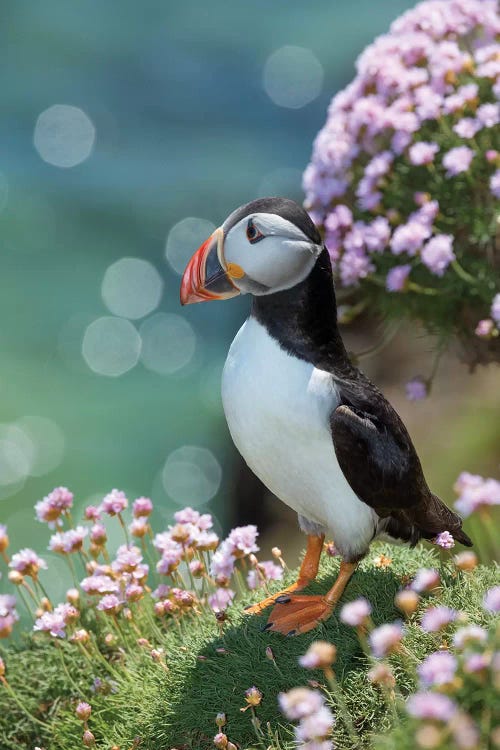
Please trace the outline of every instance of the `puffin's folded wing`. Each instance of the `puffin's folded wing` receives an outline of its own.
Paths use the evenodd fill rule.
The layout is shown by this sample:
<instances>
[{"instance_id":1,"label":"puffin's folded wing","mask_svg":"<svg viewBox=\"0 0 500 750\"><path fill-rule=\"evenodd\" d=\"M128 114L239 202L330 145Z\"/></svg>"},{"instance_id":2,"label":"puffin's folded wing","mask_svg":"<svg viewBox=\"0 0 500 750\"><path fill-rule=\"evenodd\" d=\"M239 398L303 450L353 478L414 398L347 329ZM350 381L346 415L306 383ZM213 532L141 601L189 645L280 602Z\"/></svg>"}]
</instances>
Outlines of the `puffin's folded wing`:
<instances>
[{"instance_id":1,"label":"puffin's folded wing","mask_svg":"<svg viewBox=\"0 0 500 750\"><path fill-rule=\"evenodd\" d=\"M391 510L409 508L417 505L422 498L422 492L427 489L418 458L407 433L397 434L398 422L393 429L391 422L381 421L374 415L344 404L337 407L333 412L330 418L331 431L337 459L344 475L353 490L361 500L376 510L379 515L388 515Z\"/></svg>"}]
</instances>

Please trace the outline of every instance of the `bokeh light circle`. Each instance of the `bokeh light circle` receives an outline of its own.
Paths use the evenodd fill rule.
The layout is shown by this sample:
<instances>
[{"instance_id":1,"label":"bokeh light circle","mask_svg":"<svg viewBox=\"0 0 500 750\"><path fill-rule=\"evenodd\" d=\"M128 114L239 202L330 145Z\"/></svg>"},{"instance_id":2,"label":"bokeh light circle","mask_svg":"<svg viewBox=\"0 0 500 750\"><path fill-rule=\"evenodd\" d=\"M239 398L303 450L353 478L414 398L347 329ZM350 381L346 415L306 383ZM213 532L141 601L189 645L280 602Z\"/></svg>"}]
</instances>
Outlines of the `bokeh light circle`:
<instances>
[{"instance_id":1,"label":"bokeh light circle","mask_svg":"<svg viewBox=\"0 0 500 750\"><path fill-rule=\"evenodd\" d=\"M184 446L173 451L168 457L163 469L162 476L163 485L168 496L179 505L199 506L205 504L214 497L220 486L222 475L221 466L212 452L205 448L194 446Z\"/></svg>"},{"instance_id":2,"label":"bokeh light circle","mask_svg":"<svg viewBox=\"0 0 500 750\"><path fill-rule=\"evenodd\" d=\"M317 98L322 89L324 74L323 67L313 52L309 49L297 46L287 45L274 51L268 58L264 66L263 77L263 85L267 94L273 102L279 106L294 109L301 108Z\"/></svg>"},{"instance_id":3,"label":"bokeh light circle","mask_svg":"<svg viewBox=\"0 0 500 750\"><path fill-rule=\"evenodd\" d=\"M176 224L172 227L168 235L166 245L166 259L174 271L180 275L183 273L188 262L194 253L203 242L212 234L215 229L215 225L211 222L201 218L191 217L187 217Z\"/></svg>"},{"instance_id":4,"label":"bokeh light circle","mask_svg":"<svg viewBox=\"0 0 500 750\"><path fill-rule=\"evenodd\" d=\"M43 476L58 467L63 460L65 449L65 437L63 431L53 420L38 416L26 416L17 420L13 426L20 428L31 442L33 447L29 472L29 476Z\"/></svg>"},{"instance_id":5,"label":"bokeh light circle","mask_svg":"<svg viewBox=\"0 0 500 750\"><path fill-rule=\"evenodd\" d=\"M160 302L163 286L163 282L157 269L149 262L141 258L124 257L109 266L104 275L101 292L104 303L113 314L130 319L136 319L141 318L153 311Z\"/></svg>"},{"instance_id":6,"label":"bokeh light circle","mask_svg":"<svg viewBox=\"0 0 500 750\"><path fill-rule=\"evenodd\" d=\"M6 486L18 483L24 481L29 474L32 466L35 452L35 447L33 442L25 432L19 427L14 424L2 424L0 427L0 485Z\"/></svg>"},{"instance_id":7,"label":"bokeh light circle","mask_svg":"<svg viewBox=\"0 0 500 750\"><path fill-rule=\"evenodd\" d=\"M97 374L116 377L122 375L136 365L140 355L141 347L141 337L131 322L123 318L106 316L94 320L87 328L84 334L82 345L82 354L88 366Z\"/></svg>"},{"instance_id":8,"label":"bokeh light circle","mask_svg":"<svg viewBox=\"0 0 500 750\"><path fill-rule=\"evenodd\" d=\"M182 369L192 360L196 349L196 335L194 330L187 320L178 315L165 313L157 313L141 323L140 334L142 341L141 360L148 369L161 374L172 374Z\"/></svg>"},{"instance_id":9,"label":"bokeh light circle","mask_svg":"<svg viewBox=\"0 0 500 750\"><path fill-rule=\"evenodd\" d=\"M58 167L65 168L76 166L89 157L95 142L95 127L86 113L78 107L62 104L56 104L43 111L39 116L36 123L34 133L34 145L42 159L48 163Z\"/></svg>"}]
</instances>

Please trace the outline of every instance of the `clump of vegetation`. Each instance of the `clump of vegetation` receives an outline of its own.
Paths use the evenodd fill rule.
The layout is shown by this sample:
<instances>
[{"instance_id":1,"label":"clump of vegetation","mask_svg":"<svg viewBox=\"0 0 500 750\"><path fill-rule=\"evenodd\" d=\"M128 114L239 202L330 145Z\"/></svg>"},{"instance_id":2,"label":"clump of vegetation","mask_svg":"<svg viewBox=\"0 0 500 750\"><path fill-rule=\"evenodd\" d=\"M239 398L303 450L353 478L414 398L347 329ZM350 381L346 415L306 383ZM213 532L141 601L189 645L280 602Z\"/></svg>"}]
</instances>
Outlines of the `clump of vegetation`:
<instances>
[{"instance_id":1,"label":"clump of vegetation","mask_svg":"<svg viewBox=\"0 0 500 750\"><path fill-rule=\"evenodd\" d=\"M360 55L355 80L332 99L326 124L315 139L312 159L303 176L307 207L323 232L341 286L352 304L345 314L346 320L367 307L395 320L408 319L421 321L430 333L437 334L441 349L453 334L461 340L465 357L471 365L500 360L500 317L498 220L500 200L500 87L498 7L494 0L427 0L394 21L388 34L381 36Z\"/></svg>"},{"instance_id":2,"label":"clump of vegetation","mask_svg":"<svg viewBox=\"0 0 500 750\"><path fill-rule=\"evenodd\" d=\"M449 556L455 540L446 532L435 539L437 547L412 550L377 544L355 574L335 615L318 630L289 639L261 630L268 616L247 617L242 608L295 579L277 548L270 560L259 561L256 527L234 528L222 542L212 531L212 517L189 508L176 513L173 526L155 535L149 524L152 503L147 497L134 500L131 519L127 519L128 499L115 489L97 507L87 506L82 522L74 524L71 515L73 494L65 488L57 488L35 506L38 519L53 528L48 547L64 556L73 581L62 604L50 601L43 584L50 572L41 556L27 548L11 555L6 526L0 527L0 553L18 594L0 595L0 636L9 637L20 627L18 612L21 604L33 621L33 631L0 650L0 747L10 750L39 747L54 750L82 747L163 750L174 748L264 748L291 750L299 742L308 750L371 747L382 730L381 747L404 734L400 727L412 722L415 736L439 738L435 747L449 748L455 733L467 730L480 744L491 735L498 690L498 665L495 618L500 608L497 568L479 566L473 552ZM500 483L464 473L457 484L461 512L478 514L487 521L492 506L500 503ZM312 594L328 590L340 564L331 541L327 546L318 579L310 588ZM447 696L447 714L458 723L447 730L441 717L427 714L421 690ZM105 519L121 525L124 542L112 556L107 544ZM305 688L307 710L297 709L292 688Z\"/></svg>"}]
</instances>

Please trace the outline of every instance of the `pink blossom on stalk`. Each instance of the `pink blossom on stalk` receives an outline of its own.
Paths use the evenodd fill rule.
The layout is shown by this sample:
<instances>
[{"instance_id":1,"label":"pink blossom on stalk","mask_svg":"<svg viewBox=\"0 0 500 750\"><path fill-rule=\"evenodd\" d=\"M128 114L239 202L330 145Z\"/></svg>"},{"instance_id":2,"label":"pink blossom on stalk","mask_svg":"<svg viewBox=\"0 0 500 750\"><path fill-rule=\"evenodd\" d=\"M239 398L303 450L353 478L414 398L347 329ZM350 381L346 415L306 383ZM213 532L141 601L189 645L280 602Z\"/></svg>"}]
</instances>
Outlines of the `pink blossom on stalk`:
<instances>
[{"instance_id":1,"label":"pink blossom on stalk","mask_svg":"<svg viewBox=\"0 0 500 750\"><path fill-rule=\"evenodd\" d=\"M145 497L140 497L133 501L133 514L135 518L143 517L144 516L148 516L152 513L153 507L153 503L149 498Z\"/></svg>"},{"instance_id":2,"label":"pink blossom on stalk","mask_svg":"<svg viewBox=\"0 0 500 750\"><path fill-rule=\"evenodd\" d=\"M456 620L457 616L457 612L455 610L443 605L441 605L434 607L429 607L423 614L421 622L421 627L424 631L429 633L433 632L437 632L445 627L452 622Z\"/></svg>"},{"instance_id":3,"label":"pink blossom on stalk","mask_svg":"<svg viewBox=\"0 0 500 750\"><path fill-rule=\"evenodd\" d=\"M102 546L106 543L107 539L107 533L104 525L100 522L96 522L91 528L90 533L90 539L92 543L98 546Z\"/></svg>"},{"instance_id":4,"label":"pink blossom on stalk","mask_svg":"<svg viewBox=\"0 0 500 750\"><path fill-rule=\"evenodd\" d=\"M386 277L386 289L391 292L398 292L404 290L409 275L411 271L411 265L407 264L393 267L388 273Z\"/></svg>"},{"instance_id":5,"label":"pink blossom on stalk","mask_svg":"<svg viewBox=\"0 0 500 750\"><path fill-rule=\"evenodd\" d=\"M247 584L249 589L252 590L262 585L267 580L281 580L283 577L283 568L272 561L263 561L258 563L257 569L250 570L247 576Z\"/></svg>"},{"instance_id":6,"label":"pink blossom on stalk","mask_svg":"<svg viewBox=\"0 0 500 750\"><path fill-rule=\"evenodd\" d=\"M477 653L473 653L464 658L464 671L468 673L475 673L480 672L486 670L489 666L491 662L491 655L484 653L483 654Z\"/></svg>"},{"instance_id":7,"label":"pink blossom on stalk","mask_svg":"<svg viewBox=\"0 0 500 750\"><path fill-rule=\"evenodd\" d=\"M500 586L495 586L487 591L484 596L483 601L483 605L484 609L493 614L500 613Z\"/></svg>"},{"instance_id":8,"label":"pink blossom on stalk","mask_svg":"<svg viewBox=\"0 0 500 750\"><path fill-rule=\"evenodd\" d=\"M90 505L85 507L84 514L84 518L87 520L91 520L96 521L100 519L100 512L97 506Z\"/></svg>"},{"instance_id":9,"label":"pink blossom on stalk","mask_svg":"<svg viewBox=\"0 0 500 750\"><path fill-rule=\"evenodd\" d=\"M306 747L311 747L310 742L316 740L321 740L331 734L335 721L330 709L323 705L319 710L307 717L302 718L298 726L295 730L295 736L298 741L307 743Z\"/></svg>"},{"instance_id":10,"label":"pink blossom on stalk","mask_svg":"<svg viewBox=\"0 0 500 750\"><path fill-rule=\"evenodd\" d=\"M112 614L116 614L120 609L123 603L116 595L112 594L108 594L103 597L97 605L97 609L104 612Z\"/></svg>"},{"instance_id":11,"label":"pink blossom on stalk","mask_svg":"<svg viewBox=\"0 0 500 750\"><path fill-rule=\"evenodd\" d=\"M387 218L380 216L375 218L372 222L365 225L363 231L365 245L370 252L382 252L387 246L389 242L391 234L391 229Z\"/></svg>"},{"instance_id":12,"label":"pink blossom on stalk","mask_svg":"<svg viewBox=\"0 0 500 750\"><path fill-rule=\"evenodd\" d=\"M453 637L453 643L456 649L462 650L467 646L474 644L482 644L486 643L488 634L485 629L475 624L471 624L456 631Z\"/></svg>"},{"instance_id":13,"label":"pink blossom on stalk","mask_svg":"<svg viewBox=\"0 0 500 750\"><path fill-rule=\"evenodd\" d=\"M431 238L424 246L421 252L421 257L422 261L432 273L441 277L450 263L456 258L453 249L453 237L450 235L439 234Z\"/></svg>"},{"instance_id":14,"label":"pink blossom on stalk","mask_svg":"<svg viewBox=\"0 0 500 750\"><path fill-rule=\"evenodd\" d=\"M70 529L64 532L56 532L50 539L48 549L63 554L67 554L79 551L82 547L84 538L88 535L88 530L82 526L78 526L74 529Z\"/></svg>"},{"instance_id":15,"label":"pink blossom on stalk","mask_svg":"<svg viewBox=\"0 0 500 750\"><path fill-rule=\"evenodd\" d=\"M452 654L446 651L441 651L430 654L418 667L417 670L421 684L425 687L429 687L437 685L443 685L452 682L456 672L457 666L457 660Z\"/></svg>"},{"instance_id":16,"label":"pink blossom on stalk","mask_svg":"<svg viewBox=\"0 0 500 750\"><path fill-rule=\"evenodd\" d=\"M7 526L3 524L0 524L0 552L3 552L8 548L9 544L9 540L7 532Z\"/></svg>"},{"instance_id":17,"label":"pink blossom on stalk","mask_svg":"<svg viewBox=\"0 0 500 750\"><path fill-rule=\"evenodd\" d=\"M286 693L282 692L278 694L278 700L281 710L289 720L296 721L312 715L318 712L324 706L324 699L321 692L304 687L298 687L292 689Z\"/></svg>"},{"instance_id":18,"label":"pink blossom on stalk","mask_svg":"<svg viewBox=\"0 0 500 750\"><path fill-rule=\"evenodd\" d=\"M218 588L214 594L210 595L208 599L209 605L214 611L224 611L231 603L235 595L234 591L228 588Z\"/></svg>"},{"instance_id":19,"label":"pink blossom on stalk","mask_svg":"<svg viewBox=\"0 0 500 750\"><path fill-rule=\"evenodd\" d=\"M488 318L479 321L475 329L475 335L481 338L490 338L492 334L495 329L495 325L492 319Z\"/></svg>"},{"instance_id":20,"label":"pink blossom on stalk","mask_svg":"<svg viewBox=\"0 0 500 750\"><path fill-rule=\"evenodd\" d=\"M439 150L438 144L431 142L420 141L413 144L409 149L408 153L410 162L414 165L426 165L432 163L436 154Z\"/></svg>"},{"instance_id":21,"label":"pink blossom on stalk","mask_svg":"<svg viewBox=\"0 0 500 750\"><path fill-rule=\"evenodd\" d=\"M232 547L232 554L236 557L250 554L258 551L260 549L256 544L256 539L258 535L257 527L254 525L246 525L248 526L237 527L231 530L227 540Z\"/></svg>"},{"instance_id":22,"label":"pink blossom on stalk","mask_svg":"<svg viewBox=\"0 0 500 750\"><path fill-rule=\"evenodd\" d=\"M460 475L454 488L461 494L459 498L455 503L455 508L464 518L475 512L486 507L500 505L500 482L492 478L484 479L482 477L471 475L465 472Z\"/></svg>"},{"instance_id":23,"label":"pink blossom on stalk","mask_svg":"<svg viewBox=\"0 0 500 750\"><path fill-rule=\"evenodd\" d=\"M140 538L144 537L148 533L150 529L148 518L141 516L141 517L133 519L128 528L131 535Z\"/></svg>"},{"instance_id":24,"label":"pink blossom on stalk","mask_svg":"<svg viewBox=\"0 0 500 750\"><path fill-rule=\"evenodd\" d=\"M425 399L427 396L427 386L424 380L420 377L416 377L409 381L405 384L406 398L411 401L416 401Z\"/></svg>"},{"instance_id":25,"label":"pink blossom on stalk","mask_svg":"<svg viewBox=\"0 0 500 750\"><path fill-rule=\"evenodd\" d=\"M120 545L116 553L116 557L111 566L113 571L121 573L126 572L132 572L142 561L143 557L140 549L136 546Z\"/></svg>"},{"instance_id":26,"label":"pink blossom on stalk","mask_svg":"<svg viewBox=\"0 0 500 750\"><path fill-rule=\"evenodd\" d=\"M488 149L485 153L485 157L487 162L490 163L496 163L499 157L499 153L497 150L493 149Z\"/></svg>"},{"instance_id":27,"label":"pink blossom on stalk","mask_svg":"<svg viewBox=\"0 0 500 750\"><path fill-rule=\"evenodd\" d=\"M39 521L48 523L50 527L54 527L55 523L63 513L67 512L72 507L73 501L73 494L65 487L57 487L41 500L35 504L35 508L36 516Z\"/></svg>"},{"instance_id":28,"label":"pink blossom on stalk","mask_svg":"<svg viewBox=\"0 0 500 750\"><path fill-rule=\"evenodd\" d=\"M45 561L37 555L35 551L29 548L22 548L19 552L14 554L11 559L9 565L10 568L24 575L30 576L34 578L36 577L40 569L47 569L47 565Z\"/></svg>"},{"instance_id":29,"label":"pink blossom on stalk","mask_svg":"<svg viewBox=\"0 0 500 750\"><path fill-rule=\"evenodd\" d=\"M450 721L457 712L457 706L455 702L447 696L433 692L419 692L410 696L406 705L407 711L410 716L420 719L432 719L444 722Z\"/></svg>"},{"instance_id":30,"label":"pink blossom on stalk","mask_svg":"<svg viewBox=\"0 0 500 750\"><path fill-rule=\"evenodd\" d=\"M455 545L455 541L452 535L447 531L443 531L434 538L434 544L444 549L452 549Z\"/></svg>"},{"instance_id":31,"label":"pink blossom on stalk","mask_svg":"<svg viewBox=\"0 0 500 750\"><path fill-rule=\"evenodd\" d=\"M429 591L437 587L440 583L440 577L437 570L428 568L420 568L417 572L411 585L411 588L418 593L421 593L425 591Z\"/></svg>"},{"instance_id":32,"label":"pink blossom on stalk","mask_svg":"<svg viewBox=\"0 0 500 750\"><path fill-rule=\"evenodd\" d=\"M486 103L478 107L476 114L477 118L484 127L489 128L493 127L500 122L500 105L497 103Z\"/></svg>"},{"instance_id":33,"label":"pink blossom on stalk","mask_svg":"<svg viewBox=\"0 0 500 750\"><path fill-rule=\"evenodd\" d=\"M376 269L367 255L363 252L357 250L345 251L340 261L340 277L343 286L357 285L360 279L365 278Z\"/></svg>"},{"instance_id":34,"label":"pink blossom on stalk","mask_svg":"<svg viewBox=\"0 0 500 750\"><path fill-rule=\"evenodd\" d=\"M386 623L372 630L369 636L369 640L372 652L377 658L381 658L397 649L403 637L403 630L400 623L397 622L393 623Z\"/></svg>"},{"instance_id":35,"label":"pink blossom on stalk","mask_svg":"<svg viewBox=\"0 0 500 750\"><path fill-rule=\"evenodd\" d=\"M462 138L467 139L473 138L476 133L482 128L482 123L477 119L469 117L464 117L457 123L453 127L453 131Z\"/></svg>"},{"instance_id":36,"label":"pink blossom on stalk","mask_svg":"<svg viewBox=\"0 0 500 750\"><path fill-rule=\"evenodd\" d=\"M94 574L94 575L85 578L81 581L80 586L85 593L93 595L100 594L117 593L119 589L119 585L117 581L105 575Z\"/></svg>"},{"instance_id":37,"label":"pink blossom on stalk","mask_svg":"<svg viewBox=\"0 0 500 750\"><path fill-rule=\"evenodd\" d=\"M114 489L104 497L100 506L100 511L112 516L116 515L124 511L128 505L128 501L124 493L124 492Z\"/></svg>"},{"instance_id":38,"label":"pink blossom on stalk","mask_svg":"<svg viewBox=\"0 0 500 750\"><path fill-rule=\"evenodd\" d=\"M402 253L406 253L413 257L421 248L424 242L430 235L431 231L428 225L416 220L411 220L407 222L409 223L398 226L393 233L390 245L391 250L394 255L398 255Z\"/></svg>"},{"instance_id":39,"label":"pink blossom on stalk","mask_svg":"<svg viewBox=\"0 0 500 750\"><path fill-rule=\"evenodd\" d=\"M474 151L470 148L466 146L459 146L461 147L456 147L447 152L443 158L443 165L446 170L446 177L452 177L468 170L474 155Z\"/></svg>"},{"instance_id":40,"label":"pink blossom on stalk","mask_svg":"<svg viewBox=\"0 0 500 750\"><path fill-rule=\"evenodd\" d=\"M478 88L477 84L471 83L462 86L453 94L447 97L444 102L444 111L447 113L451 113L462 109L466 103L474 101L478 95Z\"/></svg>"},{"instance_id":41,"label":"pink blossom on stalk","mask_svg":"<svg viewBox=\"0 0 500 750\"><path fill-rule=\"evenodd\" d=\"M55 611L51 612L44 612L40 617L36 619L33 629L36 631L42 631L50 633L54 637L61 638L65 638L66 634L66 622L63 614Z\"/></svg>"},{"instance_id":42,"label":"pink blossom on stalk","mask_svg":"<svg viewBox=\"0 0 500 750\"><path fill-rule=\"evenodd\" d=\"M359 598L344 605L340 612L340 620L346 624L355 627L360 627L366 622L372 611L370 603L363 597L359 597Z\"/></svg>"}]
</instances>

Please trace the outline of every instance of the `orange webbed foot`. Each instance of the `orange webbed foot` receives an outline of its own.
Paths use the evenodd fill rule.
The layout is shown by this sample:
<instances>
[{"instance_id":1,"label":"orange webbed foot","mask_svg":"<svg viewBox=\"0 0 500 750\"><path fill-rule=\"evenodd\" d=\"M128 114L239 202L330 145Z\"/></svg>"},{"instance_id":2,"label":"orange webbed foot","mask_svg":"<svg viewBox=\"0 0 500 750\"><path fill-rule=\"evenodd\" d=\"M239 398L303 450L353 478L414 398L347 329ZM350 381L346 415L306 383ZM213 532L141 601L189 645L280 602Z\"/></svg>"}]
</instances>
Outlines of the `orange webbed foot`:
<instances>
[{"instance_id":1,"label":"orange webbed foot","mask_svg":"<svg viewBox=\"0 0 500 750\"><path fill-rule=\"evenodd\" d=\"M319 623L328 619L333 612L334 604L328 602L324 596L314 595L291 595L285 594L277 598L276 604L269 617L268 623L264 626L263 630L277 632L289 636L305 633L317 627Z\"/></svg>"},{"instance_id":2,"label":"orange webbed foot","mask_svg":"<svg viewBox=\"0 0 500 750\"><path fill-rule=\"evenodd\" d=\"M260 614L268 607L277 603L281 597L288 597L293 592L301 589L305 587L306 583L296 582L289 587L267 597L256 604L245 607L244 612L245 615L249 615Z\"/></svg>"}]
</instances>

